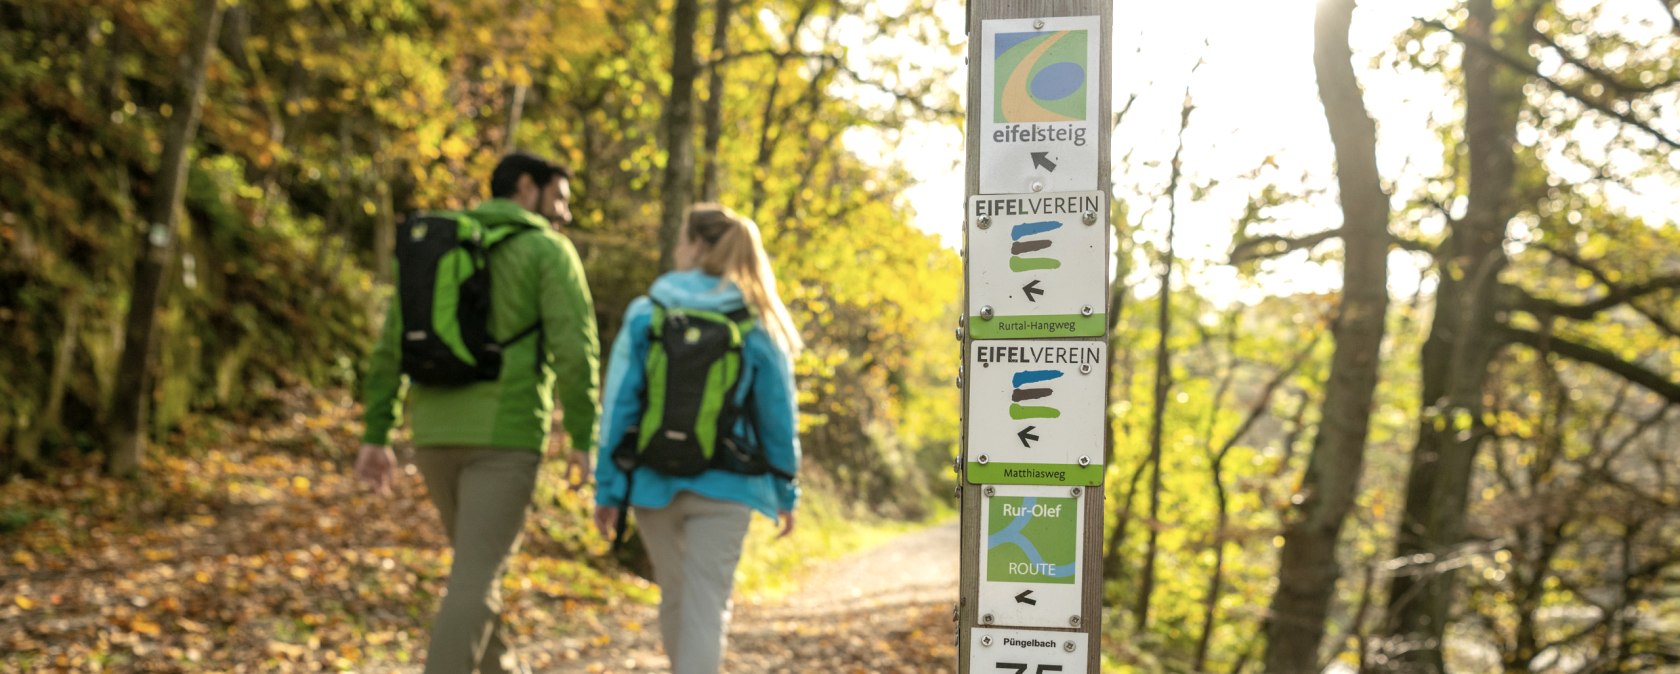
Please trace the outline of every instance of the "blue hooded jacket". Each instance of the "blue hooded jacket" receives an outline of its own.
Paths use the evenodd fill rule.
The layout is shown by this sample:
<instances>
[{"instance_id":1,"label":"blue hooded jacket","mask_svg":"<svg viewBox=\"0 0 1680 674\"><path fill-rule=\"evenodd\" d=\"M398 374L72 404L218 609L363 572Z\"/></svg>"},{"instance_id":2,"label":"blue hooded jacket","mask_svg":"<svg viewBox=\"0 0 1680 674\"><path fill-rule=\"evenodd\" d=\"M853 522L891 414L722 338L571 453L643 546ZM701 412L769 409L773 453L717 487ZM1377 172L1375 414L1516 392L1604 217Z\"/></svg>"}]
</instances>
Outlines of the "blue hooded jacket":
<instances>
[{"instance_id":1,"label":"blue hooded jacket","mask_svg":"<svg viewBox=\"0 0 1680 674\"><path fill-rule=\"evenodd\" d=\"M595 469L597 505L617 507L623 505L627 476L610 458L615 445L640 424L646 380L644 367L649 346L652 303L647 296L632 300L612 349L605 386L604 411ZM741 394L752 407L753 432L771 466L796 475L801 455L796 429L797 411L790 359L759 325L744 337ZM775 519L780 511L794 511L799 492L796 485L770 475L746 475L714 469L689 477L668 476L644 467L637 469L630 504L637 507L660 508L667 506L678 492L686 491L713 499L738 502ZM739 289L732 283L696 270L667 273L656 280L648 294L665 306L728 313L745 305Z\"/></svg>"}]
</instances>

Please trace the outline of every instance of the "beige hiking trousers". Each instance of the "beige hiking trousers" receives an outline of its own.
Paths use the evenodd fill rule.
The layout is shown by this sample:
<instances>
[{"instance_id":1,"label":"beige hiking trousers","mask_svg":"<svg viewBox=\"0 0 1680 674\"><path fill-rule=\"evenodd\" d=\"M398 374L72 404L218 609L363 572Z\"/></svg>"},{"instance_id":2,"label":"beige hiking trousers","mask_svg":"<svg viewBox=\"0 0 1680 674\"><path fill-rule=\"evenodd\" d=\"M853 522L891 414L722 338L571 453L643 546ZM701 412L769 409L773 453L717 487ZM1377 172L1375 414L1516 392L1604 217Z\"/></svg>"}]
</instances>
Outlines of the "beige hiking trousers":
<instances>
[{"instance_id":1,"label":"beige hiking trousers","mask_svg":"<svg viewBox=\"0 0 1680 674\"><path fill-rule=\"evenodd\" d=\"M733 580L753 511L743 504L712 499L680 491L666 508L634 508L640 533L653 565L656 581L662 590L659 617L663 646L671 662L672 674L715 674L720 671L730 617Z\"/></svg>"},{"instance_id":2,"label":"beige hiking trousers","mask_svg":"<svg viewBox=\"0 0 1680 674\"><path fill-rule=\"evenodd\" d=\"M500 616L502 604L500 586L509 558L517 548L530 505L541 457L534 451L475 447L421 447L415 452L415 463L423 475L432 503L437 507L454 552L445 595L432 628L425 674L503 674L527 671L510 647Z\"/></svg>"}]
</instances>

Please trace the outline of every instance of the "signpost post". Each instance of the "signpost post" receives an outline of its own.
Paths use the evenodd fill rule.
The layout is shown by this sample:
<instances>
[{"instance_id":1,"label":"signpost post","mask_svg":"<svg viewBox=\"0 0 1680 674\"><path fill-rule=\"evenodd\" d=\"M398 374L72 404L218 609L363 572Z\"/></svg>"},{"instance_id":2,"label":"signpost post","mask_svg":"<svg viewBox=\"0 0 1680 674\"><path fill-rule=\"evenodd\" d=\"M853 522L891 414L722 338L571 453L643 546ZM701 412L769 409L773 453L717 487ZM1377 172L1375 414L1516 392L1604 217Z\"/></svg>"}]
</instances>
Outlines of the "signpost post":
<instances>
[{"instance_id":1,"label":"signpost post","mask_svg":"<svg viewBox=\"0 0 1680 674\"><path fill-rule=\"evenodd\" d=\"M958 671L967 674L1097 674L1100 670L1103 487L1109 362L1107 334L1110 245L1108 220L1112 3L1105 0L969 0L967 179L965 246L966 291L963 318L963 409L961 598L957 607Z\"/></svg>"}]
</instances>

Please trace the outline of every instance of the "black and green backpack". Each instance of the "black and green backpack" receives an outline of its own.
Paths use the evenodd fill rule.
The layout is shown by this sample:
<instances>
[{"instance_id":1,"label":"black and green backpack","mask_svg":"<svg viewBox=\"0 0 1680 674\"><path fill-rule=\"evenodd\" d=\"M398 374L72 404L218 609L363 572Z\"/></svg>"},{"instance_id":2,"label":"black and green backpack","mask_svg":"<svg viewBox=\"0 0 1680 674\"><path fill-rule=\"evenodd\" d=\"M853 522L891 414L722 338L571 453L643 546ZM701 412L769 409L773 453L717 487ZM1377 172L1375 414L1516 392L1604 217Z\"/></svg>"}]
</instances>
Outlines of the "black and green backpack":
<instances>
[{"instance_id":1,"label":"black and green backpack","mask_svg":"<svg viewBox=\"0 0 1680 674\"><path fill-rule=\"evenodd\" d=\"M736 432L739 420L750 419L750 401L741 399L744 339L757 322L747 308L728 313L667 307L655 301L649 326L650 342L644 365L643 413L638 427L626 434L611 455L615 465L626 473L627 483L614 544L622 543L635 470L645 467L665 475L692 476L715 468L748 475L770 474L792 482L794 476L770 464L760 449L751 422L745 434Z\"/></svg>"},{"instance_id":2,"label":"black and green backpack","mask_svg":"<svg viewBox=\"0 0 1680 674\"><path fill-rule=\"evenodd\" d=\"M401 369L412 381L427 385L452 386L499 378L503 348L536 331L540 322L504 340L493 339L488 327L491 305L490 252L499 245L536 228L524 226L485 227L477 220L463 213L444 212L412 215L405 223L395 246L401 321Z\"/></svg>"}]
</instances>

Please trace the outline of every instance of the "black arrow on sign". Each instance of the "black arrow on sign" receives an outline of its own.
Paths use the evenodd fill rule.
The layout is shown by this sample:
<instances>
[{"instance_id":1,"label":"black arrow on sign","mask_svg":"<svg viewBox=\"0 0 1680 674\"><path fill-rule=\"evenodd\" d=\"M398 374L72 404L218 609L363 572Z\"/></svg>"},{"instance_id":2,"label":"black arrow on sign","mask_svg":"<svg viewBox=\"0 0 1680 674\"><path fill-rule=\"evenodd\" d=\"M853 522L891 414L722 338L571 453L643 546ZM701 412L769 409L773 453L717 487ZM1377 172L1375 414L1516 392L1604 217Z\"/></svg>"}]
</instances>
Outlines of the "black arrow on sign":
<instances>
[{"instance_id":1,"label":"black arrow on sign","mask_svg":"<svg viewBox=\"0 0 1680 674\"><path fill-rule=\"evenodd\" d=\"M1033 590L1026 590L1014 596L1017 603L1032 605L1036 605L1037 601L1035 599L1031 599L1030 596Z\"/></svg>"},{"instance_id":2,"label":"black arrow on sign","mask_svg":"<svg viewBox=\"0 0 1680 674\"><path fill-rule=\"evenodd\" d=\"M1036 297L1045 294L1045 290L1038 288L1039 280L1036 279L1022 287L1023 292L1026 294L1029 301L1036 302Z\"/></svg>"},{"instance_id":3,"label":"black arrow on sign","mask_svg":"<svg viewBox=\"0 0 1680 674\"><path fill-rule=\"evenodd\" d=\"M1036 441L1041 438L1031 432L1036 429L1036 426L1029 426L1016 433L1024 447L1031 448L1029 441Z\"/></svg>"},{"instance_id":4,"label":"black arrow on sign","mask_svg":"<svg viewBox=\"0 0 1680 674\"><path fill-rule=\"evenodd\" d=\"M1034 168L1042 168L1050 172L1055 172L1057 165L1049 160L1047 152L1034 152L1030 154Z\"/></svg>"}]
</instances>

